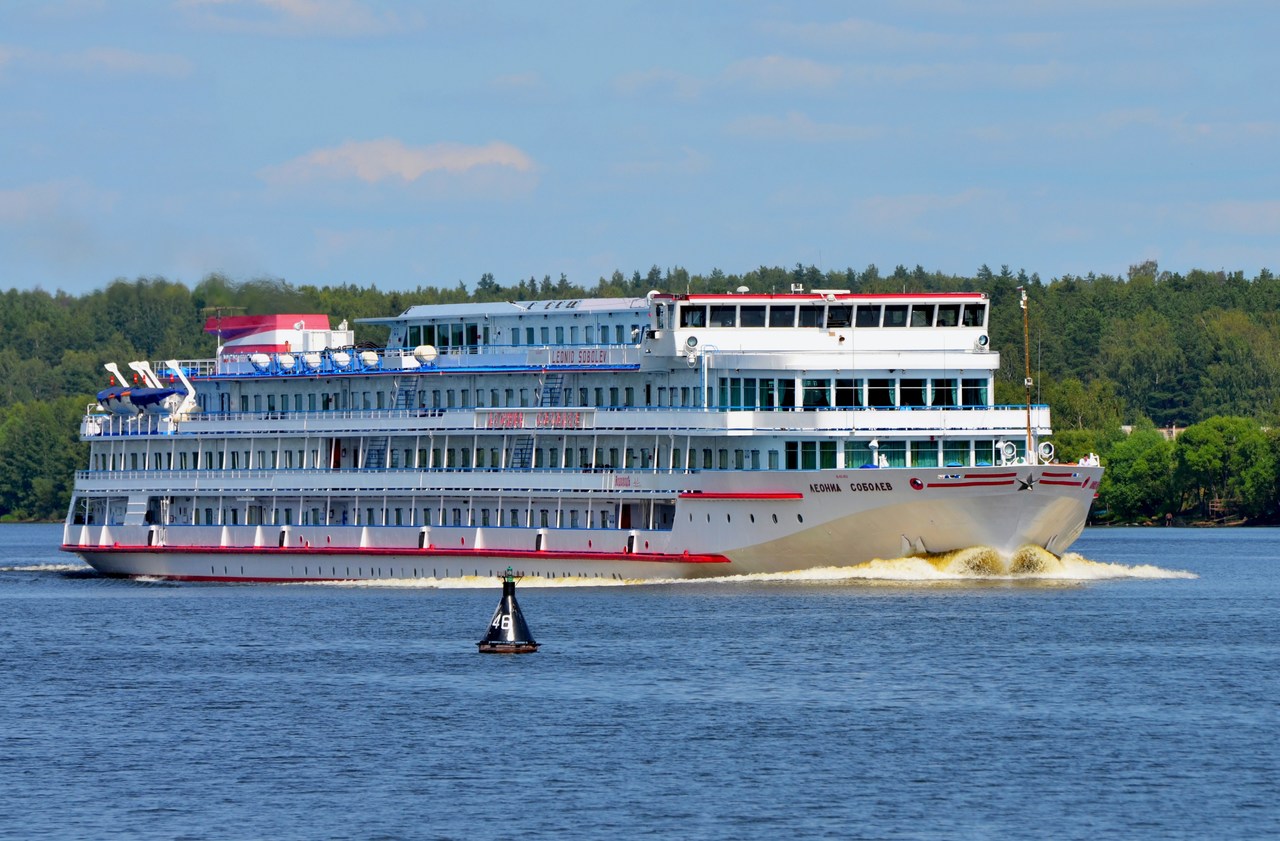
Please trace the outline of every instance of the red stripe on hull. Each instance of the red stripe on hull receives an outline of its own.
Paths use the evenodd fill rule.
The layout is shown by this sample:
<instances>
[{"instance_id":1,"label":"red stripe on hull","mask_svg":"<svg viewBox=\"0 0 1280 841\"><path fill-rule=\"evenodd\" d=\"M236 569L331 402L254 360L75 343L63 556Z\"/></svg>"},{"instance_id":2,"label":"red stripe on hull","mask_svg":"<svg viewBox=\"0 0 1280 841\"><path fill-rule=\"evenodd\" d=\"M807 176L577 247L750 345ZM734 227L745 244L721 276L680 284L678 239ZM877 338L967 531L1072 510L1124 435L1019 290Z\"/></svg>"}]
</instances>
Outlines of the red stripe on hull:
<instances>
[{"instance_id":1,"label":"red stripe on hull","mask_svg":"<svg viewBox=\"0 0 1280 841\"><path fill-rule=\"evenodd\" d=\"M1073 481L1059 481L1046 479L1042 479L1038 484L1072 487L1081 487L1080 483Z\"/></svg>"},{"instance_id":2,"label":"red stripe on hull","mask_svg":"<svg viewBox=\"0 0 1280 841\"><path fill-rule=\"evenodd\" d=\"M76 553L99 554L132 553L181 553L219 555L362 556L464 557L471 558L515 558L531 560L568 561L614 561L701 564L731 563L724 555L698 553L693 554L606 552L472 548L461 547L454 549L432 547L424 548L346 547L283 547L166 546L126 545L94 546L63 545L61 550Z\"/></svg>"},{"instance_id":3,"label":"red stripe on hull","mask_svg":"<svg viewBox=\"0 0 1280 841\"><path fill-rule=\"evenodd\" d=\"M1006 480L1004 481L975 481L961 482L939 483L927 483L926 487L931 488L952 488L977 487L1010 486L1014 481Z\"/></svg>"},{"instance_id":4,"label":"red stripe on hull","mask_svg":"<svg viewBox=\"0 0 1280 841\"><path fill-rule=\"evenodd\" d=\"M973 474L966 473L962 475L966 478L1006 479L1016 478L1017 473L1012 472L1007 473L995 473Z\"/></svg>"},{"instance_id":5,"label":"red stripe on hull","mask_svg":"<svg viewBox=\"0 0 1280 841\"><path fill-rule=\"evenodd\" d=\"M744 492L740 493L724 492L683 492L678 495L680 499L731 500L790 500L803 499L803 494L795 492Z\"/></svg>"}]
</instances>

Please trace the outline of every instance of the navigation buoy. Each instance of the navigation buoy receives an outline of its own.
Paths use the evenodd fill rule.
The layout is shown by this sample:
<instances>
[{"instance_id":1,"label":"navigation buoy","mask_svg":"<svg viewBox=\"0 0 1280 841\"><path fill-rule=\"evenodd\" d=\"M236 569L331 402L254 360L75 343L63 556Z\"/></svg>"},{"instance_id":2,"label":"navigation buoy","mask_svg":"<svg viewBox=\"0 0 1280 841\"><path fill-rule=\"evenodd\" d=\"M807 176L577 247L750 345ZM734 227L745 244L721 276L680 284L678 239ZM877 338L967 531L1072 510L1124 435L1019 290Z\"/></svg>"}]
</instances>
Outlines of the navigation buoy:
<instances>
[{"instance_id":1,"label":"navigation buoy","mask_svg":"<svg viewBox=\"0 0 1280 841\"><path fill-rule=\"evenodd\" d=\"M485 637L477 643L480 653L530 653L538 651L538 643L534 641L515 598L515 578L512 568L508 567L504 576L502 597L490 623Z\"/></svg>"}]
</instances>

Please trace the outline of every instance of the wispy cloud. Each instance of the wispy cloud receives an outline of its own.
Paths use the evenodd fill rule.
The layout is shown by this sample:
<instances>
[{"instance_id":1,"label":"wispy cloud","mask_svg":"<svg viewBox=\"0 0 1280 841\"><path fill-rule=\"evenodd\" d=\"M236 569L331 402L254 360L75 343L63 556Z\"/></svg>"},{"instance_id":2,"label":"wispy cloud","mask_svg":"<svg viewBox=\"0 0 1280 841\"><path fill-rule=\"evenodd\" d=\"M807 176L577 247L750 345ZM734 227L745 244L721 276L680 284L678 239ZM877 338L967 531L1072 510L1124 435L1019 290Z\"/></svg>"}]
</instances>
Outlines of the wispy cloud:
<instances>
[{"instance_id":1,"label":"wispy cloud","mask_svg":"<svg viewBox=\"0 0 1280 841\"><path fill-rule=\"evenodd\" d=\"M657 68L624 74L615 80L614 87L618 92L627 95L655 93L680 100L692 100L698 98L706 88L706 82L693 76L664 68Z\"/></svg>"},{"instance_id":2,"label":"wispy cloud","mask_svg":"<svg viewBox=\"0 0 1280 841\"><path fill-rule=\"evenodd\" d=\"M867 140L880 136L885 132L879 127L818 122L803 113L792 111L782 117L772 116L762 116L744 117L733 121L726 127L730 134L761 139L816 143Z\"/></svg>"},{"instance_id":3,"label":"wispy cloud","mask_svg":"<svg viewBox=\"0 0 1280 841\"><path fill-rule=\"evenodd\" d=\"M421 12L411 11L403 13L377 10L357 0L179 0L178 5L189 13L198 25L221 31L270 36L311 36L364 37L388 34L421 27L426 22Z\"/></svg>"},{"instance_id":4,"label":"wispy cloud","mask_svg":"<svg viewBox=\"0 0 1280 841\"><path fill-rule=\"evenodd\" d=\"M736 62L724 68L723 79L726 83L742 85L760 91L785 91L803 89L826 89L836 84L842 78L841 68L807 59L778 55L770 55Z\"/></svg>"},{"instance_id":5,"label":"wispy cloud","mask_svg":"<svg viewBox=\"0 0 1280 841\"><path fill-rule=\"evenodd\" d=\"M317 181L356 180L371 184L387 181L405 183L415 182L431 173L461 174L480 168L497 167L524 173L534 171L535 163L525 152L507 143L492 142L482 146L471 146L455 143L440 143L418 147L407 146L398 139L389 138L369 141L349 141L338 146L315 150L292 160L260 170L259 176L272 185L294 185Z\"/></svg>"},{"instance_id":6,"label":"wispy cloud","mask_svg":"<svg viewBox=\"0 0 1280 841\"><path fill-rule=\"evenodd\" d=\"M192 62L184 56L167 53L149 53L110 47L94 47L75 52L59 53L47 53L22 48L0 45L0 73L22 67L48 72L69 72L99 75L130 76L153 76L176 79L187 77L193 70Z\"/></svg>"}]
</instances>

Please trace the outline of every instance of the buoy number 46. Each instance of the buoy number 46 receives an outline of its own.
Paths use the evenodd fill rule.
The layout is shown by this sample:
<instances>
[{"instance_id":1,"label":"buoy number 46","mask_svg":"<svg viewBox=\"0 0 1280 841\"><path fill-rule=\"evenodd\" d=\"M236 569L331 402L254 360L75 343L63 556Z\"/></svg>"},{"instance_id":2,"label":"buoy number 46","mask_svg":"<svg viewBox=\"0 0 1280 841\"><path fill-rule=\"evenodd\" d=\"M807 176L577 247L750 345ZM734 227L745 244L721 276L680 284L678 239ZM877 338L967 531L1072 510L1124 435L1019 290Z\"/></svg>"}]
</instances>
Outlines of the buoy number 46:
<instances>
[{"instance_id":1,"label":"buoy number 46","mask_svg":"<svg viewBox=\"0 0 1280 841\"><path fill-rule=\"evenodd\" d=\"M510 614L502 614L504 615L495 616L493 621L491 624L491 628L500 628L504 631L509 631L511 628L511 618Z\"/></svg>"}]
</instances>

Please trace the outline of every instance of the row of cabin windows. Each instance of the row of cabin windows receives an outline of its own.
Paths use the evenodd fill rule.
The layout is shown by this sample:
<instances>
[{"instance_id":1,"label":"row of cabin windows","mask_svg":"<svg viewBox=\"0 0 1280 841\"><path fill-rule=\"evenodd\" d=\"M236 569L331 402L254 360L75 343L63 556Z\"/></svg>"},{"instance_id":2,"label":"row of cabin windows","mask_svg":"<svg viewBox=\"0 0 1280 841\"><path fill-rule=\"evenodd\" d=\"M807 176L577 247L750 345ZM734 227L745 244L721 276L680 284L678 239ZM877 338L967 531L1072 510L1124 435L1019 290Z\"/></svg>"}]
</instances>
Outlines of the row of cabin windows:
<instances>
[{"instance_id":1,"label":"row of cabin windows","mask_svg":"<svg viewBox=\"0 0 1280 841\"><path fill-rule=\"evenodd\" d=\"M473 408L527 408L541 404L541 389L524 387L499 389L437 389L408 392L400 400L395 393L378 391L297 394L291 395L259 394L239 396L239 411L246 413L288 411L291 404L295 412L384 410L389 407L404 408L468 409ZM576 392L578 406L611 407L633 407L637 405L637 392L635 386L579 387ZM701 405L701 387L654 387L647 385L644 394L654 406L673 407L692 407ZM568 405L563 399L556 405ZM571 389L566 395L576 394Z\"/></svg>"},{"instance_id":2,"label":"row of cabin windows","mask_svg":"<svg viewBox=\"0 0 1280 841\"><path fill-rule=\"evenodd\" d=\"M506 507L481 508L446 505L442 507L368 507L329 512L328 520L322 507L301 508L299 525L374 525L458 527L569 528L604 529L629 528L612 505L594 509ZM251 505L244 512L234 507L193 507L190 516L192 525L294 525L295 509L291 507L273 508L268 511L265 506ZM674 505L658 504L653 509L652 526L657 529L670 529L674 521ZM647 528L647 520L636 527ZM185 508L184 513L173 519L185 519Z\"/></svg>"},{"instance_id":3,"label":"row of cabin windows","mask_svg":"<svg viewBox=\"0 0 1280 841\"><path fill-rule=\"evenodd\" d=\"M862 328L895 327L981 327L985 325L987 304L983 303L912 304L814 304L716 304L704 305L684 304L679 307L679 326L686 328L766 328L847 328L851 326Z\"/></svg>"},{"instance_id":4,"label":"row of cabin windows","mask_svg":"<svg viewBox=\"0 0 1280 841\"><path fill-rule=\"evenodd\" d=\"M534 449L529 466L536 469L640 469L713 470L844 469L875 465L890 467L917 466L969 466L993 463L996 443L990 440L901 441L885 440L874 450L864 441L846 441L843 463L837 461L838 441L789 441L781 451L735 448L700 448L598 447L547 447ZM393 447L378 465L396 469L499 469L511 466L513 451L496 447L414 448ZM285 469L322 467L320 449L208 452L178 452L176 469ZM98 470L147 470L146 453L94 454L93 465ZM174 469L174 453L152 453L151 470ZM370 453L364 453L364 465L370 465Z\"/></svg>"},{"instance_id":5,"label":"row of cabin windows","mask_svg":"<svg viewBox=\"0 0 1280 841\"><path fill-rule=\"evenodd\" d=\"M719 377L717 394L719 409L754 410L881 408L890 407L988 407L988 380L984 378L822 378L785 379L735 377Z\"/></svg>"},{"instance_id":6,"label":"row of cabin windows","mask_svg":"<svg viewBox=\"0 0 1280 841\"><path fill-rule=\"evenodd\" d=\"M563 325L515 326L508 329L504 342L502 329L491 333L489 324L456 323L436 325L409 325L407 346L431 345L441 349L468 347L495 344L524 345L575 344L618 344L635 343L641 334L642 324Z\"/></svg>"},{"instance_id":7,"label":"row of cabin windows","mask_svg":"<svg viewBox=\"0 0 1280 841\"><path fill-rule=\"evenodd\" d=\"M818 378L790 379L722 377L718 379L718 406L722 409L854 408L866 407L987 407L988 381L984 378ZM417 400L410 408L462 409L479 408L527 408L540 404L541 389L525 387L498 389L432 389L409 394L407 401ZM305 394L306 411L329 410L383 410L397 402L394 392L350 392L350 408L347 393ZM576 405L602 407L636 407L635 386L578 387ZM701 405L701 387L654 387L647 385L644 390L645 405L667 408L696 407ZM240 395L240 411L249 412L288 410L290 395ZM293 410L303 412L304 394L293 394Z\"/></svg>"}]
</instances>

